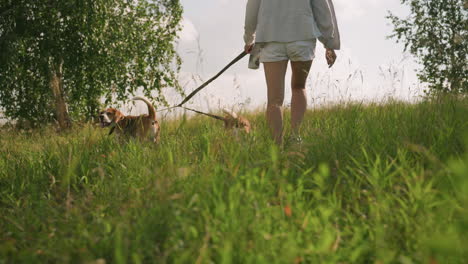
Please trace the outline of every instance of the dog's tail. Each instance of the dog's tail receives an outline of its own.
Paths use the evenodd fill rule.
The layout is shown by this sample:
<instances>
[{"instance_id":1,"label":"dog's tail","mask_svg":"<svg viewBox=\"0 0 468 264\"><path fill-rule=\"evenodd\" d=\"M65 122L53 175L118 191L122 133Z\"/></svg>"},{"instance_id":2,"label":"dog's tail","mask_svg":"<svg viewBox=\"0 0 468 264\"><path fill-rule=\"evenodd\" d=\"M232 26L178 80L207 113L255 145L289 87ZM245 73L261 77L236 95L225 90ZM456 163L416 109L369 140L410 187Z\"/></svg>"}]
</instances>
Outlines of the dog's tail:
<instances>
[{"instance_id":1,"label":"dog's tail","mask_svg":"<svg viewBox=\"0 0 468 264\"><path fill-rule=\"evenodd\" d=\"M237 119L238 117L239 116L235 113L225 108L224 107L223 112L234 119Z\"/></svg>"},{"instance_id":2,"label":"dog's tail","mask_svg":"<svg viewBox=\"0 0 468 264\"><path fill-rule=\"evenodd\" d=\"M149 116L152 120L156 120L156 112L153 105L145 98L141 97L136 96L138 97L135 97L131 100L139 100L145 102L148 108L148 112Z\"/></svg>"}]
</instances>

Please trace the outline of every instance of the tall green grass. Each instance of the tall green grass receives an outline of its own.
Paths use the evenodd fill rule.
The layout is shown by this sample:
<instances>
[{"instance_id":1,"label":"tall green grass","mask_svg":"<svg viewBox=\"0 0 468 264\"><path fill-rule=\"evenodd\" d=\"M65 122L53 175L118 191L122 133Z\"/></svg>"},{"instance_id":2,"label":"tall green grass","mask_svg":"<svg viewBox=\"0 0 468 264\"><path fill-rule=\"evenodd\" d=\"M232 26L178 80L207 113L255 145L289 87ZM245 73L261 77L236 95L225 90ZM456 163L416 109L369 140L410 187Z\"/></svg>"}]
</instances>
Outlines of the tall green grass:
<instances>
[{"instance_id":1,"label":"tall green grass","mask_svg":"<svg viewBox=\"0 0 468 264\"><path fill-rule=\"evenodd\" d=\"M32 131L0 131L0 263L318 263L466 263L468 256L468 154L466 150L468 130L468 99L441 99L413 104L390 102L384 105L347 104L307 112L302 132L304 143L277 148L270 139L262 113L246 114L255 126L252 135L235 137L225 131L219 121L198 117L163 122L162 140L158 146L131 141L123 144L106 135L106 131L91 125L77 126L68 134L57 134L50 128Z\"/></svg>"}]
</instances>

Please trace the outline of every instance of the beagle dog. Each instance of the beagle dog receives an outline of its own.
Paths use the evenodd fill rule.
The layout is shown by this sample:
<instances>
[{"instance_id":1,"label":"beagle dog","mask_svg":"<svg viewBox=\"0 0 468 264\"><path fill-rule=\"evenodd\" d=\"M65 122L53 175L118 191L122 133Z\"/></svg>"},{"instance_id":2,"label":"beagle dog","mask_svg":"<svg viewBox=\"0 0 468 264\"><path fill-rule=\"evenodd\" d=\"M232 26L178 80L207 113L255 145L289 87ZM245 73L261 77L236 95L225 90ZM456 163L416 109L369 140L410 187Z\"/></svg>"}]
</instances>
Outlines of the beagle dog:
<instances>
[{"instance_id":1,"label":"beagle dog","mask_svg":"<svg viewBox=\"0 0 468 264\"><path fill-rule=\"evenodd\" d=\"M224 117L213 114L202 112L197 110L182 106L183 109L194 112L200 114L208 116L215 119L220 120L224 122L225 129L233 131L237 134L239 130L243 131L248 134L250 133L251 127L250 123L245 117L239 116L237 114L230 111L226 109L223 109L223 111L226 115Z\"/></svg>"},{"instance_id":2,"label":"beagle dog","mask_svg":"<svg viewBox=\"0 0 468 264\"><path fill-rule=\"evenodd\" d=\"M237 114L226 109L223 109L223 111L226 115L223 120L226 129L232 130L236 131L239 130L243 131L248 134L250 133L251 127L250 122L245 117L239 116Z\"/></svg>"},{"instance_id":3,"label":"beagle dog","mask_svg":"<svg viewBox=\"0 0 468 264\"><path fill-rule=\"evenodd\" d=\"M152 104L146 99L142 97L136 97L131 100L139 100L144 102L148 108L148 114L136 116L127 116L115 108L109 108L101 112L99 116L101 127L111 127L109 134L110 135L114 132L123 136L137 138L141 140L150 140L155 143L159 142L160 136L160 126L156 118L156 112Z\"/></svg>"}]
</instances>

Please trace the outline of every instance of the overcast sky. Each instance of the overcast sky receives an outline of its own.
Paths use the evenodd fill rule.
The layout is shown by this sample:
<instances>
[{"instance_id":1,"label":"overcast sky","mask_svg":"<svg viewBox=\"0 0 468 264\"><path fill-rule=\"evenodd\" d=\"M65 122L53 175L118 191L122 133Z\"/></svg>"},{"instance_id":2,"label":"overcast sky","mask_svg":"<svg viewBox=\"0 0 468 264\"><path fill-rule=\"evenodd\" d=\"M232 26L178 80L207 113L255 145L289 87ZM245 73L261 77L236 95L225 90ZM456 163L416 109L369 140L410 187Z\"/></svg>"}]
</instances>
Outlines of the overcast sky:
<instances>
[{"instance_id":1,"label":"overcast sky","mask_svg":"<svg viewBox=\"0 0 468 264\"><path fill-rule=\"evenodd\" d=\"M334 0L342 42L342 48L338 53L338 60L333 68L329 70L326 65L323 46L319 44L316 51L317 56L309 76L307 88L309 107L319 107L330 102L345 101L381 101L390 97L409 101L421 95L422 87L417 81L415 70L417 65L408 54L404 54L402 44L396 44L395 39L387 39L393 30L386 17L389 10L400 17L408 15L407 8L401 5L399 0ZM181 0L184 10L183 29L179 36L178 51L183 61L180 82L188 93L213 76L241 52L243 48L243 32L246 0ZM263 70L251 70L247 68L248 58L246 57L192 99L187 105L203 110L218 111L222 108L230 108L236 111L264 107L266 100L266 87ZM171 90L166 90L170 103L175 104L181 100L176 96L170 96ZM290 86L287 80L285 106L290 104ZM139 105L131 111L145 112L143 105Z\"/></svg>"},{"instance_id":2,"label":"overcast sky","mask_svg":"<svg viewBox=\"0 0 468 264\"><path fill-rule=\"evenodd\" d=\"M324 58L324 50L321 44L317 45L316 58L309 76L307 89L310 107L319 106L324 103L340 100L381 100L390 96L405 100L411 100L421 92L422 88L417 81L415 71L416 65L408 55L403 54L403 46L386 37L391 34L392 27L385 17L389 10L401 17L408 14L407 8L401 6L400 0L334 0L342 42L342 50L338 52L338 60L331 70L327 68ZM243 31L246 0L181 0L184 9L183 22L184 29L180 32L178 50L183 62L180 81L187 93L194 89L205 80L209 79L243 50ZM190 101L189 105L200 109L216 111L223 107L231 107L235 109L262 107L266 102L266 88L263 70L251 70L246 67L248 59L244 58ZM290 87L287 82L285 103L286 107L290 100ZM139 104L136 108L129 112L146 112L146 107ZM174 96L171 103L175 103L180 100ZM167 89L166 94L171 93Z\"/></svg>"}]
</instances>

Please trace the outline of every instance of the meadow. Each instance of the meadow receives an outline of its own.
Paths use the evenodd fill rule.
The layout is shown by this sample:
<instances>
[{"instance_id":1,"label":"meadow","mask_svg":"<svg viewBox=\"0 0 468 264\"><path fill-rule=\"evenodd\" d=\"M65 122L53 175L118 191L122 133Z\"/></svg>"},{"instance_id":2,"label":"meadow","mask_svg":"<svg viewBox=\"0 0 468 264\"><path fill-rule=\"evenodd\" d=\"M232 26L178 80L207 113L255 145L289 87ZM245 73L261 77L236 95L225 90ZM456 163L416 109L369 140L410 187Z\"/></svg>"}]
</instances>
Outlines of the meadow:
<instances>
[{"instance_id":1,"label":"meadow","mask_svg":"<svg viewBox=\"0 0 468 264\"><path fill-rule=\"evenodd\" d=\"M0 263L295 263L467 263L468 251L468 98L426 99L414 104L392 101L381 104L348 103L308 111L302 131L303 144L277 147L271 142L262 112L245 113L254 125L253 134L234 137L225 131L219 121L200 116L163 120L161 142L158 146L131 141L123 145L93 124L76 124L71 132L58 133L51 127L27 131L2 128L0 132Z\"/></svg>"}]
</instances>

